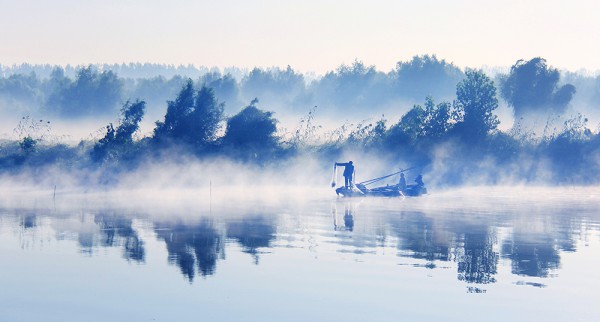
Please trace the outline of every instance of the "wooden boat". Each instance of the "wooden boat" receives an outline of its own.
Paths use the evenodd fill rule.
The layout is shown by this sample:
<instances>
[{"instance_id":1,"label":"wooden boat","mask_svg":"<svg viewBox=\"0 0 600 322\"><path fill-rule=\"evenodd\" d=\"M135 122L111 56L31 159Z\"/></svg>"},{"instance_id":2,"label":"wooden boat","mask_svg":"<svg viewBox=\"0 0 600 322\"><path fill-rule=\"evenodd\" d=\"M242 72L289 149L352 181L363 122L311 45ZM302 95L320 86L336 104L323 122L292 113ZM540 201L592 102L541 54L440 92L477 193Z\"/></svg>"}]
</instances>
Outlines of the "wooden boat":
<instances>
[{"instance_id":1,"label":"wooden boat","mask_svg":"<svg viewBox=\"0 0 600 322\"><path fill-rule=\"evenodd\" d=\"M366 187L369 185L410 170L411 169L405 169L391 174L361 182L349 187L342 186L335 190L338 196L349 197L394 197L409 196L413 197L420 196L427 193L427 190L422 180L422 176L419 174L415 180L415 184L407 185L401 188L400 184L392 185L388 185L371 188Z\"/></svg>"}]
</instances>

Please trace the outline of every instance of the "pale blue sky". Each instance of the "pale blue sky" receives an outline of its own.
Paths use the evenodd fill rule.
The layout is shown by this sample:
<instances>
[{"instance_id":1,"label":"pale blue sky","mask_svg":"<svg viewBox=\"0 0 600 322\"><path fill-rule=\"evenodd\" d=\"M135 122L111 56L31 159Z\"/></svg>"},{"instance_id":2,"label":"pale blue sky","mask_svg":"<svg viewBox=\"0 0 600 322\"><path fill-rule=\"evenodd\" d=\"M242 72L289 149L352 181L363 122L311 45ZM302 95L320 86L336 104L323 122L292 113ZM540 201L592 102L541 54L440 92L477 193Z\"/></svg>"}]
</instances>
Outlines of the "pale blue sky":
<instances>
[{"instance_id":1,"label":"pale blue sky","mask_svg":"<svg viewBox=\"0 0 600 322\"><path fill-rule=\"evenodd\" d=\"M519 58L545 57L554 67L576 70L583 68L594 71L600 69L600 1L573 0L569 1L544 0L498 1L467 0L447 1L407 1L375 0L317 1L265 0L259 1L123 0L119 1L97 0L22 0L14 1L0 0L0 64L7 65L23 62L61 64L144 62L214 66L265 67L290 65L297 70L321 73L357 59L385 71L394 67L396 62L420 54L435 54L462 67L510 66Z\"/></svg>"}]
</instances>

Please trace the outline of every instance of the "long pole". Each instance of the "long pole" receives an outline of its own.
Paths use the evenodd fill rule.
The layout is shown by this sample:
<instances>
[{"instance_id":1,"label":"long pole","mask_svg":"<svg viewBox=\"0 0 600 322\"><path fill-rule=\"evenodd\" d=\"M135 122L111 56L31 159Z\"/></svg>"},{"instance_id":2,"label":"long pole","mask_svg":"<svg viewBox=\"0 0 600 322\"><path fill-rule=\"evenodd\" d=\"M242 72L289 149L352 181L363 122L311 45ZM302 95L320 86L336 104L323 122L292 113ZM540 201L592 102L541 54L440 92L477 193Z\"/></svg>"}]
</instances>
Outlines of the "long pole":
<instances>
[{"instance_id":1,"label":"long pole","mask_svg":"<svg viewBox=\"0 0 600 322\"><path fill-rule=\"evenodd\" d=\"M359 184L362 184L367 185L384 179L398 174L404 172L414 169L416 166L405 169L404 169L400 171L387 175L380 177L364 181Z\"/></svg>"}]
</instances>

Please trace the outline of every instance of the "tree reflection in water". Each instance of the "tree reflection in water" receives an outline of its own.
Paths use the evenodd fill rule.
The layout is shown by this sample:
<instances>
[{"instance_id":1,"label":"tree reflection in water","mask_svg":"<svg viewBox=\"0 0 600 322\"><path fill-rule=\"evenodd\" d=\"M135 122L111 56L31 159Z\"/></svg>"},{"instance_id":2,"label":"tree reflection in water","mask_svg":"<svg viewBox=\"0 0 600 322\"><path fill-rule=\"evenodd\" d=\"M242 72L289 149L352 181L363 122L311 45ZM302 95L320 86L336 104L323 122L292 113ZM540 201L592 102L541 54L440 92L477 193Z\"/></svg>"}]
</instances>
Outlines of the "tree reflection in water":
<instances>
[{"instance_id":1,"label":"tree reflection in water","mask_svg":"<svg viewBox=\"0 0 600 322\"><path fill-rule=\"evenodd\" d=\"M87 254L92 254L95 247L123 247L123 256L127 261L145 262L145 251L144 244L133 227L133 219L120 215L104 213L100 213L93 216L93 226L85 216L81 218L79 230L77 233L77 240L81 248L81 252Z\"/></svg>"},{"instance_id":2,"label":"tree reflection in water","mask_svg":"<svg viewBox=\"0 0 600 322\"><path fill-rule=\"evenodd\" d=\"M215 273L217 260L225 256L223 243L224 239L222 235L216 228L212 220L204 219L199 223L195 224L173 223L169 222L165 223L155 223L155 231L158 238L165 241L168 254L168 258L169 262L176 264L180 269L183 274L191 283L196 275L196 265L198 273L204 276L210 275Z\"/></svg>"},{"instance_id":3,"label":"tree reflection in water","mask_svg":"<svg viewBox=\"0 0 600 322\"><path fill-rule=\"evenodd\" d=\"M227 237L235 240L243 247L243 251L253 256L255 264L259 264L258 248L269 248L271 247L270 243L275 239L275 228L272 221L262 216L252 216L238 221L232 221L227 223Z\"/></svg>"},{"instance_id":4,"label":"tree reflection in water","mask_svg":"<svg viewBox=\"0 0 600 322\"><path fill-rule=\"evenodd\" d=\"M559 268L560 264L559 250L574 251L576 242L572 232L582 229L572 222L573 218L560 220L569 216L558 216L558 220L551 221L540 231L533 233L527 230L514 229L512 233L499 241L497 217L471 219L462 215L413 212L401 212L390 216L389 223L392 231L398 238L398 256L424 260L428 262L424 267L435 268L435 261L453 261L457 263L457 279L466 283L483 284L495 283L500 257L511 259L512 274L536 277L548 277L551 270ZM513 227L516 222L507 222L502 225ZM531 220L541 220L539 217Z\"/></svg>"},{"instance_id":5,"label":"tree reflection in water","mask_svg":"<svg viewBox=\"0 0 600 322\"><path fill-rule=\"evenodd\" d=\"M534 214L524 218L528 220L513 228L512 238L503 242L502 249L503 256L511 260L511 273L519 275L537 277L547 277L551 275L551 271L560 268L560 251L575 252L577 235L582 233L586 226L576 215L580 210L567 208L565 209L557 209L557 214L553 216ZM522 229L526 226L530 229Z\"/></svg>"},{"instance_id":6,"label":"tree reflection in water","mask_svg":"<svg viewBox=\"0 0 600 322\"><path fill-rule=\"evenodd\" d=\"M143 262L145 258L145 249L143 243L138 236L137 232L132 228L132 219L121 216L104 214L99 214L94 217L94 221L100 228L100 246L108 247L123 246L124 250L124 258L139 262Z\"/></svg>"},{"instance_id":7,"label":"tree reflection in water","mask_svg":"<svg viewBox=\"0 0 600 322\"><path fill-rule=\"evenodd\" d=\"M434 228L434 221L423 214L419 212L401 212L389 221L393 231L399 239L398 246L401 251L399 255L412 258L425 260L433 265L433 261L437 260L446 261L450 261L450 242L444 234L444 232Z\"/></svg>"},{"instance_id":8,"label":"tree reflection in water","mask_svg":"<svg viewBox=\"0 0 600 322\"><path fill-rule=\"evenodd\" d=\"M260 216L255 216L225 223L226 228L224 232L217 229L213 220L203 219L198 223L192 224L166 222L160 223L155 223L155 231L159 239L165 241L169 257L169 262L176 264L187 279L192 282L197 273L203 276L211 275L215 273L218 259L225 259L225 246L224 241L228 238L235 240L242 246L244 252L252 255L256 264L258 264L258 249L262 247L270 248L270 243L275 237L275 228L271 222Z\"/></svg>"},{"instance_id":9,"label":"tree reflection in water","mask_svg":"<svg viewBox=\"0 0 600 322\"><path fill-rule=\"evenodd\" d=\"M530 241L531 237L527 236L515 235L512 240L506 241L503 245L503 252L507 258L511 259L511 270L513 274L537 277L547 277L550 270L558 268L560 263L560 257L553 239L547 237L534 242Z\"/></svg>"},{"instance_id":10,"label":"tree reflection in water","mask_svg":"<svg viewBox=\"0 0 600 322\"><path fill-rule=\"evenodd\" d=\"M484 226L465 226L463 230L465 233L460 235L456 249L457 254L456 259L458 266L458 279L467 283L486 284L496 282L495 274L497 274L497 269L499 254L493 250L493 245L497 243L497 239L494 233L489 231L488 227Z\"/></svg>"},{"instance_id":11,"label":"tree reflection in water","mask_svg":"<svg viewBox=\"0 0 600 322\"><path fill-rule=\"evenodd\" d=\"M556 213L532 215L528 213L511 213L507 215L473 215L469 212L453 213L429 211L397 211L365 209L359 211L357 202L343 202L343 212L337 210L340 201L333 205L333 231L344 231L343 238L331 239L340 247L353 246L361 250L355 254L365 253L376 254L376 247L390 247L384 243L370 242L393 234L397 239L397 255L427 262L420 266L435 270L440 262L456 262L457 279L468 284L488 284L497 282L500 256L510 261L512 275L546 278L560 267L560 252L575 252L578 237L589 235L585 217ZM168 255L168 261L178 267L185 278L192 282L197 275L206 276L215 274L218 260L225 258L226 240L241 245L241 251L251 255L255 264L259 263L259 256L264 250L273 247L279 228L289 238L286 230L295 232L297 228L285 220L277 222L278 216L272 213L219 218L201 218L191 223L182 221L147 221L160 242L164 241ZM12 209L17 227L28 236L34 236L47 225L53 226L58 239L67 238L76 239L83 252L91 253L95 247L121 247L126 260L144 263L146 250L132 217L101 211L94 215L68 216ZM327 230L308 231L309 234L327 234ZM354 219L357 214L361 220L356 227ZM537 285L533 282L523 282L522 285ZM468 286L475 291L485 291L474 287ZM319 217L308 217L319 221ZM326 225L330 227L329 218Z\"/></svg>"}]
</instances>

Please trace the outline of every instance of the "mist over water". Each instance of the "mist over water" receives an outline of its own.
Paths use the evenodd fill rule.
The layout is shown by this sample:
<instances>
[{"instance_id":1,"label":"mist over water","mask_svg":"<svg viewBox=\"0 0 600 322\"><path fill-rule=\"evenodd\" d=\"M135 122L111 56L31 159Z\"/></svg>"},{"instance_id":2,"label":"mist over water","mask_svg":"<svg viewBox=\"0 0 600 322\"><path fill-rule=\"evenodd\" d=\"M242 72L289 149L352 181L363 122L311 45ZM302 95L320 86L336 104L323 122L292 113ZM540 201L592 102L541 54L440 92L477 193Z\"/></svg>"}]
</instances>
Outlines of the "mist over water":
<instances>
[{"instance_id":1,"label":"mist over water","mask_svg":"<svg viewBox=\"0 0 600 322\"><path fill-rule=\"evenodd\" d=\"M248 71L179 68L182 74L173 74L173 67L154 65L93 66L70 68L25 65L8 68L0 81L0 113L9 116L1 121L0 164L7 182L23 185L34 183L60 190L75 186L85 190L109 186L113 189L135 188L136 184L152 187L187 186L206 181L207 174L218 172L226 185L283 182L294 185L300 182L319 185L333 162L352 160L357 163L357 182L415 166L409 180L422 173L429 186L442 188L466 185L598 185L600 169L599 137L595 117L597 89L595 75L559 72L542 58L517 61L511 68L486 74L479 70L462 69L431 54L398 62L395 70L384 72L357 60L349 65L343 65L313 80L290 68L253 69ZM225 166L224 171L214 171L212 164L222 162Z\"/></svg>"},{"instance_id":2,"label":"mist over water","mask_svg":"<svg viewBox=\"0 0 600 322\"><path fill-rule=\"evenodd\" d=\"M297 320L331 318L355 321L367 318L384 321L397 320L398 316L411 319L486 320L576 319L591 320L599 313L594 304L599 288L597 266L600 236L599 187L480 187L442 190L420 198L380 198L338 199L331 188L317 189L260 185L236 188L215 186L211 189L145 188L88 192L62 191L54 197L51 191L3 194L0 200L0 248L3 253L0 304L4 318L23 320L103 319L124 310L137 319L172 319L188 317L203 306L201 316L212 319ZM38 309L23 312L17 303L26 300ZM86 310L72 310L72 305L85 305ZM331 307L346 307L332 313Z\"/></svg>"},{"instance_id":3,"label":"mist over water","mask_svg":"<svg viewBox=\"0 0 600 322\"><path fill-rule=\"evenodd\" d=\"M0 316L10 321L69 320L188 320L192 317L209 320L330 320L357 321L436 320L592 320L600 314L595 302L599 295L598 252L600 248L600 134L596 128L596 76L574 74L564 77L541 58L517 61L509 71L488 75L480 70L464 70L427 54L398 64L393 71L383 72L357 61L310 80L290 67L245 71L191 70L149 66L167 71L168 78L122 66L118 76L112 68L42 69L43 75L15 73L0 78L0 115L11 116L0 121L0 251ZM336 162L354 162L354 184L402 171L410 185L421 174L429 193L417 198L341 198L334 189L343 185L342 169L332 167ZM370 186L386 189L400 184L397 174Z\"/></svg>"}]
</instances>

